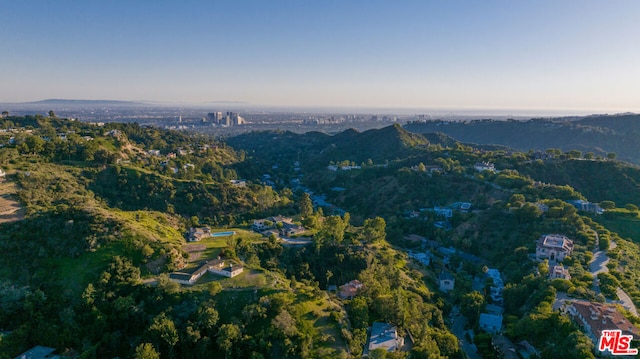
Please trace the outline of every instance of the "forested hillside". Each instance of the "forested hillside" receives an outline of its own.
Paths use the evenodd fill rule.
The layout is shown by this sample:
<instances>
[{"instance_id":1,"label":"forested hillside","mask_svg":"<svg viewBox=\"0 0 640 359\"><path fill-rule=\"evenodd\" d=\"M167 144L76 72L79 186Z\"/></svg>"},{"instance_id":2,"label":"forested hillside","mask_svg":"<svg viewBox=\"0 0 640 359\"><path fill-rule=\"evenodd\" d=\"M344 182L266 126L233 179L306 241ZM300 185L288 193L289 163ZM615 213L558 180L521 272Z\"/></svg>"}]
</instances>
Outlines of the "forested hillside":
<instances>
[{"instance_id":1,"label":"forested hillside","mask_svg":"<svg viewBox=\"0 0 640 359\"><path fill-rule=\"evenodd\" d=\"M638 169L610 157L584 156L577 149L518 153L499 146L464 144L442 134L415 135L397 125L361 133L351 130L332 136L321 133L255 132L222 141L200 135L125 124L97 125L59 119L52 113L48 116L9 117L0 123L0 167L4 171L2 195L20 207L23 215L6 218L0 230L0 334L0 358L12 358L39 344L71 357L184 358L345 358L362 356L396 358L461 358L471 351L483 357L499 357L480 315L499 309L504 317L499 332L515 342L528 341L542 358L594 358L594 344L571 317L553 309L566 297L592 303L618 300L618 288L631 297L618 310L632 323L640 323L631 306L640 304L640 235ZM536 259L536 242L542 235L555 233L572 239L572 252L561 261L570 276L564 279L548 279L554 263ZM390 323L405 344L396 351L369 348L373 323ZM211 272L212 264L222 262L242 271L226 278ZM589 268L595 256L608 257L607 271L596 274ZM442 288L444 277L456 280L451 289ZM572 199L594 204L576 209Z\"/></svg>"},{"instance_id":2,"label":"forested hillside","mask_svg":"<svg viewBox=\"0 0 640 359\"><path fill-rule=\"evenodd\" d=\"M442 132L460 141L471 143L503 145L520 151L558 149L565 152L575 150L603 157L615 154L620 159L640 165L640 139L639 135L640 121L640 115L630 114L608 116L607 115L579 118L535 119L524 121L509 120L505 121L489 120L459 122L437 121L416 122L410 123L404 126L407 130L416 133Z\"/></svg>"}]
</instances>

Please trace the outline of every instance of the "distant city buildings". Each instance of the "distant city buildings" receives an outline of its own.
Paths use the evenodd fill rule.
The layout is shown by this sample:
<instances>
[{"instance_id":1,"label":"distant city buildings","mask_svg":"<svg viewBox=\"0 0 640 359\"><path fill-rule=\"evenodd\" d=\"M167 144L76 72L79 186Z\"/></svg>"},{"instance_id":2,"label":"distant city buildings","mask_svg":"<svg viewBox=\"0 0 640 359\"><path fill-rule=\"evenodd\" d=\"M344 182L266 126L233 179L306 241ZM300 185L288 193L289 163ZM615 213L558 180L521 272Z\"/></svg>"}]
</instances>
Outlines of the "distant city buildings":
<instances>
[{"instance_id":1,"label":"distant city buildings","mask_svg":"<svg viewBox=\"0 0 640 359\"><path fill-rule=\"evenodd\" d=\"M224 126L234 126L241 125L245 124L245 119L237 113L233 112L227 112L223 116L223 112L212 112L207 115L208 120L214 124Z\"/></svg>"}]
</instances>

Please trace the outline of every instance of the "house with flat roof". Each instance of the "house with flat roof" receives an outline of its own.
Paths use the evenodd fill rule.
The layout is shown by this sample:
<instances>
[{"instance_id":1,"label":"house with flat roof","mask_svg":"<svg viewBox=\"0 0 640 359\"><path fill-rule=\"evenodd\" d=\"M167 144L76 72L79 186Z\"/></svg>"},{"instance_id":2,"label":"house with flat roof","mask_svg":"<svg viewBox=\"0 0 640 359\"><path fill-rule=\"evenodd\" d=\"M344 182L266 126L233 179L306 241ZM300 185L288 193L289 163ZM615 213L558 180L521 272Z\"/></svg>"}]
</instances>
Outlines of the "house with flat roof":
<instances>
[{"instance_id":1,"label":"house with flat roof","mask_svg":"<svg viewBox=\"0 0 640 359\"><path fill-rule=\"evenodd\" d=\"M572 253L574 246L573 241L563 235L557 234L543 234L536 243L536 258L540 261L547 259L551 265L560 262Z\"/></svg>"},{"instance_id":2,"label":"house with flat roof","mask_svg":"<svg viewBox=\"0 0 640 359\"><path fill-rule=\"evenodd\" d=\"M561 264L559 265L555 265L550 268L549 274L549 278L552 279L563 279L570 280L571 276L568 270Z\"/></svg>"},{"instance_id":3,"label":"house with flat roof","mask_svg":"<svg viewBox=\"0 0 640 359\"><path fill-rule=\"evenodd\" d=\"M397 328L391 324L380 322L373 322L368 348L369 352L376 349L382 348L389 352L400 350L404 344L404 338L399 336L398 337Z\"/></svg>"}]
</instances>

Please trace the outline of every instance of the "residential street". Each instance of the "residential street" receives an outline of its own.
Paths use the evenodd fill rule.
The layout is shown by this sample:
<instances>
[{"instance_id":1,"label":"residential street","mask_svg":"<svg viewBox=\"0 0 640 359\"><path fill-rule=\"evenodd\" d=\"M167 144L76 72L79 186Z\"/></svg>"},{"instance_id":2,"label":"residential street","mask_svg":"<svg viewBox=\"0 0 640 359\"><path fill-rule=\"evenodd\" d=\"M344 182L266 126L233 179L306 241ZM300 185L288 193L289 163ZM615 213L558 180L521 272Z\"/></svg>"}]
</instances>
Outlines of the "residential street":
<instances>
[{"instance_id":1,"label":"residential street","mask_svg":"<svg viewBox=\"0 0 640 359\"><path fill-rule=\"evenodd\" d=\"M457 337L466 356L466 358L473 359L481 359L480 355L479 355L475 344L469 342L465 337L465 332L464 328L467 322L467 318L460 314L453 317L453 324L451 329L455 336Z\"/></svg>"}]
</instances>

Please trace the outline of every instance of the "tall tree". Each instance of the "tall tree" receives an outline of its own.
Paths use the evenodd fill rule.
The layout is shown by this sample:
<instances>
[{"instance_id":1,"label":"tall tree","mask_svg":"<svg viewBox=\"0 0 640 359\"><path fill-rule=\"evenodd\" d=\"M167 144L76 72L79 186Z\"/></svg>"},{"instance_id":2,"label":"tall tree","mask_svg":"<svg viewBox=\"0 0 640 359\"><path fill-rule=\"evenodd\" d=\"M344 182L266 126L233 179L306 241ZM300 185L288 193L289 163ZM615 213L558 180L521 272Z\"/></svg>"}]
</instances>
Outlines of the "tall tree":
<instances>
[{"instance_id":1,"label":"tall tree","mask_svg":"<svg viewBox=\"0 0 640 359\"><path fill-rule=\"evenodd\" d=\"M298 204L300 215L304 218L308 217L309 216L313 213L313 207L311 199L309 194L305 192L300 198Z\"/></svg>"},{"instance_id":2,"label":"tall tree","mask_svg":"<svg viewBox=\"0 0 640 359\"><path fill-rule=\"evenodd\" d=\"M228 357L235 342L241 338L241 332L239 327L235 324L223 324L220 328L218 334L217 343L220 348L225 351L225 357Z\"/></svg>"},{"instance_id":3,"label":"tall tree","mask_svg":"<svg viewBox=\"0 0 640 359\"><path fill-rule=\"evenodd\" d=\"M134 358L137 359L160 359L160 355L152 344L148 343L142 343L136 347L135 352Z\"/></svg>"},{"instance_id":4,"label":"tall tree","mask_svg":"<svg viewBox=\"0 0 640 359\"><path fill-rule=\"evenodd\" d=\"M366 219L364 223L363 230L363 235L365 240L374 242L386 239L386 223L382 217L376 217L372 219Z\"/></svg>"}]
</instances>

